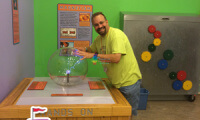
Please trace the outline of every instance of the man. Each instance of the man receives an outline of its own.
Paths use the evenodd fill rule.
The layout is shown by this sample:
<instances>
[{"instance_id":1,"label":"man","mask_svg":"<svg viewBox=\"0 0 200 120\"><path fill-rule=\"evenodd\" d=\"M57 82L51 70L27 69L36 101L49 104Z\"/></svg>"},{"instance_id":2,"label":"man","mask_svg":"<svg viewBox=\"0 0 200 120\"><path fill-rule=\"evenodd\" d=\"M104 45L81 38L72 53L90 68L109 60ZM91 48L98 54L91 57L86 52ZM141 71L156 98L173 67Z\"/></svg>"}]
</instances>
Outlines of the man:
<instances>
[{"instance_id":1,"label":"man","mask_svg":"<svg viewBox=\"0 0 200 120\"><path fill-rule=\"evenodd\" d=\"M109 63L107 64L103 64L103 66L109 79L113 85L114 86L120 90L120 91L125 97L131 105L132 107L132 113L133 115L137 115L137 110L139 101L140 91L140 86L142 77L139 69L138 64L127 36L120 30L109 26L108 21L103 13L99 12L92 14L92 23L96 32L99 34L90 47L84 48L78 48L78 54L84 57L80 60L87 58L92 58L97 56L100 60Z\"/></svg>"}]
</instances>

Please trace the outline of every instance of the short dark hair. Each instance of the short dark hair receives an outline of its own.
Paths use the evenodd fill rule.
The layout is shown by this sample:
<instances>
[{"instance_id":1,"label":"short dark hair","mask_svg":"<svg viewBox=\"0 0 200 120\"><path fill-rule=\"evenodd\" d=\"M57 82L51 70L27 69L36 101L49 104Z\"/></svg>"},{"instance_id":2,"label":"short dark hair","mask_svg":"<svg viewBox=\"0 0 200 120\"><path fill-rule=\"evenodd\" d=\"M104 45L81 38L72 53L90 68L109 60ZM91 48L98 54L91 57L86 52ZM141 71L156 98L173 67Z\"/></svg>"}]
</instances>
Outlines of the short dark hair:
<instances>
[{"instance_id":1,"label":"short dark hair","mask_svg":"<svg viewBox=\"0 0 200 120\"><path fill-rule=\"evenodd\" d=\"M92 20L93 22L93 18L99 15L103 15L105 19L106 20L107 20L105 15L101 12L97 12L92 15Z\"/></svg>"}]
</instances>

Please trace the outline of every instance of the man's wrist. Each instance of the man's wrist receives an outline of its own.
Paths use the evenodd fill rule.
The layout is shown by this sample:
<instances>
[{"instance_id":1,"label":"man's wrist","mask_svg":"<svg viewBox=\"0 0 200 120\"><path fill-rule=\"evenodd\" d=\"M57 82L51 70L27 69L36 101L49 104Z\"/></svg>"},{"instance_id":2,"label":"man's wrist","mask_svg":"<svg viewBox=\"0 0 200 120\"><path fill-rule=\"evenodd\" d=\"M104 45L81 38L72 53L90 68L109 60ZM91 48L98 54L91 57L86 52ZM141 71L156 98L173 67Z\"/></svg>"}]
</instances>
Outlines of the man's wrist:
<instances>
[{"instance_id":1,"label":"man's wrist","mask_svg":"<svg viewBox=\"0 0 200 120\"><path fill-rule=\"evenodd\" d=\"M94 59L97 59L98 53L96 51L93 56Z\"/></svg>"},{"instance_id":2,"label":"man's wrist","mask_svg":"<svg viewBox=\"0 0 200 120\"><path fill-rule=\"evenodd\" d=\"M95 66L96 64L98 59L97 55L98 57L98 53L93 53L92 61Z\"/></svg>"}]
</instances>

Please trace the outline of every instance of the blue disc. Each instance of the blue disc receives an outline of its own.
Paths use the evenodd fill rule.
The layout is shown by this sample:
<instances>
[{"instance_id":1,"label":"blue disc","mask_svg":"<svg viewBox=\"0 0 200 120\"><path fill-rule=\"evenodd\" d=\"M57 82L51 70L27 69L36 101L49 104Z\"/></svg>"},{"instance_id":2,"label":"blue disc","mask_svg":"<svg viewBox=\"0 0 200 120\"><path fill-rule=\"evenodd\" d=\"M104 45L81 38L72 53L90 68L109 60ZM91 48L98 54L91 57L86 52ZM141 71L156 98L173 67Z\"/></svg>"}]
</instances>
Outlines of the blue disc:
<instances>
[{"instance_id":1,"label":"blue disc","mask_svg":"<svg viewBox=\"0 0 200 120\"><path fill-rule=\"evenodd\" d=\"M167 60L162 59L158 61L158 68L163 70L167 68L168 67L168 63Z\"/></svg>"},{"instance_id":2,"label":"blue disc","mask_svg":"<svg viewBox=\"0 0 200 120\"><path fill-rule=\"evenodd\" d=\"M182 88L183 84L180 80L176 80L175 82L174 80L172 87L173 85L173 89L178 90L180 90Z\"/></svg>"}]
</instances>

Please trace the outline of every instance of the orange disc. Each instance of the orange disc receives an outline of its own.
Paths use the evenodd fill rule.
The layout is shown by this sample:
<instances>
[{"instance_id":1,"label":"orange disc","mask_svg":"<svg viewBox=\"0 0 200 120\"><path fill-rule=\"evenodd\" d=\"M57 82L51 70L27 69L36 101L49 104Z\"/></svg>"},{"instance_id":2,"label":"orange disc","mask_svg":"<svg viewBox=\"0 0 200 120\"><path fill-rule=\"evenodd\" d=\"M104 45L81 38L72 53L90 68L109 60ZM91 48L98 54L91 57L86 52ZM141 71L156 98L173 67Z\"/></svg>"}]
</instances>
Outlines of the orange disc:
<instances>
[{"instance_id":1,"label":"orange disc","mask_svg":"<svg viewBox=\"0 0 200 120\"><path fill-rule=\"evenodd\" d=\"M144 51L141 55L141 59L145 62L146 62L150 61L151 57L151 53L147 51Z\"/></svg>"},{"instance_id":2,"label":"orange disc","mask_svg":"<svg viewBox=\"0 0 200 120\"><path fill-rule=\"evenodd\" d=\"M183 84L183 89L186 90L190 90L192 87L192 82L190 80L186 80Z\"/></svg>"}]
</instances>

